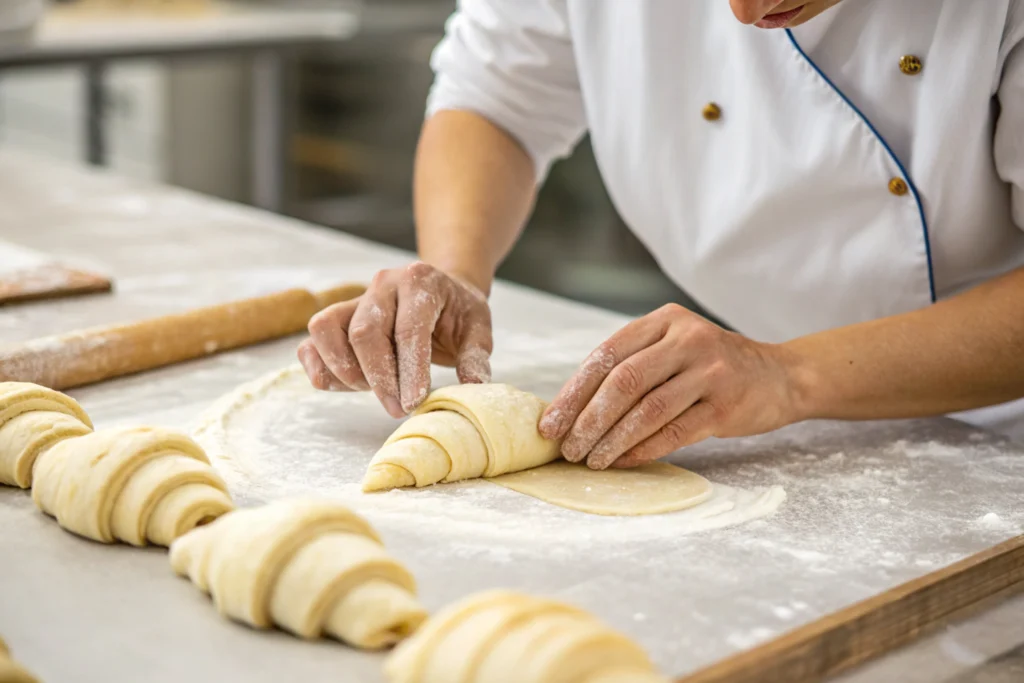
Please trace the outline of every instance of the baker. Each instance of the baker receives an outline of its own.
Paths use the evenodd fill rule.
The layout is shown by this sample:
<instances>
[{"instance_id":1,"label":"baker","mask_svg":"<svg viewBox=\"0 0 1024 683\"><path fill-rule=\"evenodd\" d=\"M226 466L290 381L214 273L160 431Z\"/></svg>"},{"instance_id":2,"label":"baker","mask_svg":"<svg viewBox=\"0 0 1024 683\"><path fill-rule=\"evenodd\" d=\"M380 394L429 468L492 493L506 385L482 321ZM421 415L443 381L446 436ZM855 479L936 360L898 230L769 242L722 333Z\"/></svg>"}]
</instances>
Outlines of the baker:
<instances>
[{"instance_id":1,"label":"baker","mask_svg":"<svg viewBox=\"0 0 1024 683\"><path fill-rule=\"evenodd\" d=\"M416 157L414 197L420 262L378 273L363 298L326 309L313 318L298 354L314 386L325 390L372 390L395 418L414 409L428 394L430 361L455 366L461 382L488 382L492 337L487 297L498 265L516 241L550 165L588 132L606 187L623 218L677 284L736 331L728 331L677 305L668 305L630 323L594 350L553 401L538 425L547 438L563 438L563 456L596 468L636 466L708 437L753 435L812 418L860 420L950 415L1024 438L1024 352L1024 0L875 0L706 0L461 0L431 61L436 74Z\"/></svg>"}]
</instances>

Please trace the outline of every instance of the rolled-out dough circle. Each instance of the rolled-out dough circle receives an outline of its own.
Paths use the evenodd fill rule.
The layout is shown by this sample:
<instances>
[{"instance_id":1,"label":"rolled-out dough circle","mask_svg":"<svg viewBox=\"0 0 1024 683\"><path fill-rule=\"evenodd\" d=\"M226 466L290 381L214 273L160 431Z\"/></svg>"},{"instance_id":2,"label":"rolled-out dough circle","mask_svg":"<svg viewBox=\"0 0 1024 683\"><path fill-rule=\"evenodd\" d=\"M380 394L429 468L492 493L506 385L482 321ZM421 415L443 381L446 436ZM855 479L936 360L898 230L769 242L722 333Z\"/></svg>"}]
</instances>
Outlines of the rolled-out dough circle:
<instances>
[{"instance_id":1,"label":"rolled-out dough circle","mask_svg":"<svg viewBox=\"0 0 1024 683\"><path fill-rule=\"evenodd\" d=\"M314 390L300 365L294 364L240 385L211 405L199 418L194 434L231 488L232 497L243 507L291 496L315 495L347 504L385 531L433 538L438 552L448 553L452 547L485 547L504 554L512 544L524 552L548 553L552 548L589 547L593 537L644 545L664 551L666 544L692 533L742 524L772 514L787 498L781 486L738 488L712 479L712 495L701 504L667 515L602 516L570 510L480 479L365 495L360 484L372 455L396 428L372 392L333 393ZM494 361L493 368L508 382L541 396L554 395L574 367L575 356L556 372L519 367L525 355L510 352ZM435 367L433 381L437 387L456 382L453 370Z\"/></svg>"},{"instance_id":2,"label":"rolled-out dough circle","mask_svg":"<svg viewBox=\"0 0 1024 683\"><path fill-rule=\"evenodd\" d=\"M593 470L582 464L575 464L564 461L556 461L536 468L491 478L488 481L561 507L599 515L620 516L652 515L680 511L700 504L712 496L712 485L707 479L691 471L666 463L653 463L630 469Z\"/></svg>"}]
</instances>

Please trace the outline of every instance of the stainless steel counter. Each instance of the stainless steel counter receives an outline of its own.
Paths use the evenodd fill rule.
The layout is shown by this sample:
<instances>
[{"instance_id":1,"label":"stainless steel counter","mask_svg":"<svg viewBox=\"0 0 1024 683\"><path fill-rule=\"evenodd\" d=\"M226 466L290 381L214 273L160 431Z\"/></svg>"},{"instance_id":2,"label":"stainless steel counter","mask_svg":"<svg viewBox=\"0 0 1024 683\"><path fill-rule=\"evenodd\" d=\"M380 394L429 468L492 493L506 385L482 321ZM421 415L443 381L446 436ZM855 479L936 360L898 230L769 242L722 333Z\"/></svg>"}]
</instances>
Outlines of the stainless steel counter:
<instances>
[{"instance_id":1,"label":"stainless steel counter","mask_svg":"<svg viewBox=\"0 0 1024 683\"><path fill-rule=\"evenodd\" d=\"M1024 532L1024 448L945 419L910 422L800 425L756 439L707 442L672 458L723 484L745 487L783 485L789 497L776 515L744 526L692 534L676 535L671 516L635 521L581 519L507 492L476 518L448 526L437 521L447 508L457 518L466 500L456 489L425 493L422 524L364 507L394 553L416 571L425 603L432 609L472 590L502 585L557 596L592 610L642 643L667 672L680 675L760 643L830 612ZM367 278L378 269L406 262L408 255L276 216L190 194L19 156L0 156L0 237L115 276L115 294L0 309L0 342L16 342L45 334L148 316L299 285L314 287ZM35 510L26 492L0 488L0 631L20 660L49 683L104 681L338 680L380 682L380 655L361 654L332 642L304 643L277 632L261 633L221 620L197 589L172 575L162 550L98 545L68 534ZM295 338L73 391L100 427L130 421L188 428L216 398L239 384L294 361ZM499 378L549 394L585 352L627 320L620 316L500 283L493 294ZM979 665L1012 671L1015 650L1024 642L1024 599L1017 599L849 675L842 682L969 681ZM277 481L232 490L245 504L275 496ZM385 433L393 426L381 413L366 414L359 434ZM336 463L342 481L373 454L358 452L361 462ZM345 442L344 418L324 432ZM522 520L556 522L523 529ZM293 455L299 469L316 465ZM492 534L480 526L495 521Z\"/></svg>"}]
</instances>

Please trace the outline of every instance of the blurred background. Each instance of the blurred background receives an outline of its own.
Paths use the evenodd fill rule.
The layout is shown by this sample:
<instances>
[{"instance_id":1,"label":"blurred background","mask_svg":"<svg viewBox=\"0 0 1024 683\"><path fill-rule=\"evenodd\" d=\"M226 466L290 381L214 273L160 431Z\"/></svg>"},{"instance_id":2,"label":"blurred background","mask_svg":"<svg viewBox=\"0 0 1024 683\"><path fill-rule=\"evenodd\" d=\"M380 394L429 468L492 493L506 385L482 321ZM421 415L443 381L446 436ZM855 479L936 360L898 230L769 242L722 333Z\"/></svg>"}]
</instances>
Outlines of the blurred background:
<instances>
[{"instance_id":1,"label":"blurred background","mask_svg":"<svg viewBox=\"0 0 1024 683\"><path fill-rule=\"evenodd\" d=\"M230 3L199 0L1 0L0 17L7 12L8 38L0 37L0 146L109 168L121 174L168 183L308 220L371 240L410 249L415 247L411 200L412 160L432 75L428 62L456 0L234 0ZM672 300L696 308L660 271L617 214L603 187L587 140L551 171L526 234L498 273L502 278L636 316Z\"/></svg>"}]
</instances>

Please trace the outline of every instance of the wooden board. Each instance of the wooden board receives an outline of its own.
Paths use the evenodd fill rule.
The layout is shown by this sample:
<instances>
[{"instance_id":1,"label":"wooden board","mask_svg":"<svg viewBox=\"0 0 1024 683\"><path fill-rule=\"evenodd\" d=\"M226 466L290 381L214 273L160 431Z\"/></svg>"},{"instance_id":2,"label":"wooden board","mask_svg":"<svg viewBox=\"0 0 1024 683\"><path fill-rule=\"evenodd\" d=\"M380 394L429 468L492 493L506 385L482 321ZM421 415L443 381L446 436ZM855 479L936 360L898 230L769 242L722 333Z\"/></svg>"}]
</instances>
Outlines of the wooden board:
<instances>
[{"instance_id":1,"label":"wooden board","mask_svg":"<svg viewBox=\"0 0 1024 683\"><path fill-rule=\"evenodd\" d=\"M106 276L61 264L45 254L7 242L0 242L0 306L12 303L107 291L112 290L112 281Z\"/></svg>"},{"instance_id":2,"label":"wooden board","mask_svg":"<svg viewBox=\"0 0 1024 683\"><path fill-rule=\"evenodd\" d=\"M992 597L1024 589L1024 536L1019 536L990 549L834 613L758 647L679 679L676 683L809 683L816 682L907 644Z\"/></svg>"},{"instance_id":3,"label":"wooden board","mask_svg":"<svg viewBox=\"0 0 1024 683\"><path fill-rule=\"evenodd\" d=\"M52 264L5 275L0 273L0 306L8 304L100 292L106 292L112 290L112 280L97 274L66 267L59 264Z\"/></svg>"}]
</instances>

